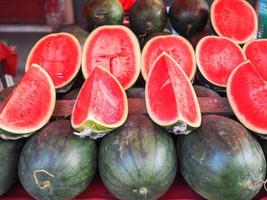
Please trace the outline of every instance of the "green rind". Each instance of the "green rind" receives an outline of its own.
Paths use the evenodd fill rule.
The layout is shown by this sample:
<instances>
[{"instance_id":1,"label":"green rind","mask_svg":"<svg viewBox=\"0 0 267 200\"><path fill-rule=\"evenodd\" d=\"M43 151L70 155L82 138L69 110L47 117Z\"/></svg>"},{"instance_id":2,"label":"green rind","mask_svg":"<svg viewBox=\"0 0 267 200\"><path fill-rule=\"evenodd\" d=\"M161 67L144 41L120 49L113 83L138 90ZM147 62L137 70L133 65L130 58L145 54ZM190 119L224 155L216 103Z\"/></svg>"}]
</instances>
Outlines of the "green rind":
<instances>
[{"instance_id":1,"label":"green rind","mask_svg":"<svg viewBox=\"0 0 267 200\"><path fill-rule=\"evenodd\" d=\"M157 32L161 32L165 27L167 24L167 13L166 8L163 1L161 0L137 0L130 10L129 15L129 19L130 27L137 36L139 38L145 38Z\"/></svg>"},{"instance_id":2,"label":"green rind","mask_svg":"<svg viewBox=\"0 0 267 200\"><path fill-rule=\"evenodd\" d=\"M238 123L230 119L224 117L213 115L203 116L202 126L194 132L186 136L180 137L178 142L179 160L180 158L181 171L187 183L198 193L203 197L209 199L245 200L252 199L262 187L262 183L265 179L266 169L266 162L261 148L257 141L251 136L245 128Z\"/></svg>"},{"instance_id":3,"label":"green rind","mask_svg":"<svg viewBox=\"0 0 267 200\"><path fill-rule=\"evenodd\" d=\"M155 125L144 115L130 115L125 125L109 134L101 141L99 155L99 172L104 183L110 192L119 199L136 200L148 200L157 199L165 193L172 183L175 177L177 169L177 165L176 152L172 137L161 128ZM146 187L147 192L144 191Z\"/></svg>"},{"instance_id":4,"label":"green rind","mask_svg":"<svg viewBox=\"0 0 267 200\"><path fill-rule=\"evenodd\" d=\"M88 138L84 138L82 139L72 134L70 122L66 120L59 120L50 123L37 134L36 134L27 141L22 151L19 162L19 177L22 184L26 191L34 197L34 198L43 200L50 199L56 200L63 199L71 199L77 196L88 187L94 176L96 169L96 157L97 153L96 149L96 145L94 141ZM45 187L45 183L47 183L48 187Z\"/></svg>"},{"instance_id":5,"label":"green rind","mask_svg":"<svg viewBox=\"0 0 267 200\"><path fill-rule=\"evenodd\" d=\"M117 0L90 0L84 7L84 15L87 21L87 27L89 32L90 32L96 28L103 25L121 25L123 22L124 12L122 7L119 1Z\"/></svg>"},{"instance_id":6,"label":"green rind","mask_svg":"<svg viewBox=\"0 0 267 200\"><path fill-rule=\"evenodd\" d=\"M9 141L0 139L0 158L1 162L0 171L0 196L9 190L12 185L16 182L18 177L17 174L17 165L22 147L24 143L24 140Z\"/></svg>"}]
</instances>

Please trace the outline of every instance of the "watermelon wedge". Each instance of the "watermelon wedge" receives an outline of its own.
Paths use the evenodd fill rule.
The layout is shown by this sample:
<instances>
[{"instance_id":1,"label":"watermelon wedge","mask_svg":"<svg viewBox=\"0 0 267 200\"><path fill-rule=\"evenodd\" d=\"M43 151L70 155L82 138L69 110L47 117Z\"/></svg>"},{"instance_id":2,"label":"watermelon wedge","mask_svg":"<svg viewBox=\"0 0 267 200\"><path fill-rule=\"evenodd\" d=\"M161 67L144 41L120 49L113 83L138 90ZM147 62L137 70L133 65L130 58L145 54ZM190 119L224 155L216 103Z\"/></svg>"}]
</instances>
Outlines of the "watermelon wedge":
<instances>
[{"instance_id":1,"label":"watermelon wedge","mask_svg":"<svg viewBox=\"0 0 267 200\"><path fill-rule=\"evenodd\" d=\"M156 36L147 42L142 51L142 59L141 72L144 79L147 80L148 75L155 61L162 52L165 52L169 54L180 66L191 81L193 80L196 70L196 66L195 53L193 48L189 42L184 38L180 36L174 35L162 35L160 36Z\"/></svg>"},{"instance_id":2,"label":"watermelon wedge","mask_svg":"<svg viewBox=\"0 0 267 200\"><path fill-rule=\"evenodd\" d=\"M22 137L26 137L44 126L49 120L53 112L55 106L56 96L55 92L55 88L51 79L44 69L37 65L38 64L33 64L28 70L18 84L12 91L3 104L0 108L0 136L4 139L17 139Z\"/></svg>"},{"instance_id":3,"label":"watermelon wedge","mask_svg":"<svg viewBox=\"0 0 267 200\"><path fill-rule=\"evenodd\" d=\"M28 56L26 63L26 72L32 64L35 63L39 65L48 72L58 92L66 92L72 85L74 79L79 71L81 63L81 47L78 39L71 34L67 33L53 33L55 34L50 34L46 36L39 40L31 50Z\"/></svg>"},{"instance_id":4,"label":"watermelon wedge","mask_svg":"<svg viewBox=\"0 0 267 200\"><path fill-rule=\"evenodd\" d=\"M145 97L147 110L150 117L153 121L159 125L164 127L170 132L177 134L186 134L190 133L193 129L199 127L201 123L201 114L200 109L197 98L192 85L184 72L177 62L170 56L166 53L162 53L155 62L149 74L146 85L145 92Z\"/></svg>"},{"instance_id":5,"label":"watermelon wedge","mask_svg":"<svg viewBox=\"0 0 267 200\"><path fill-rule=\"evenodd\" d=\"M232 109L236 116L244 126L253 131L260 134L267 134L267 100L266 96L267 92L267 84L266 79L263 72L259 71L253 63L248 60L237 67L231 74L227 83L227 96Z\"/></svg>"},{"instance_id":6,"label":"watermelon wedge","mask_svg":"<svg viewBox=\"0 0 267 200\"><path fill-rule=\"evenodd\" d=\"M243 44L253 39L256 34L258 26L257 14L254 9L247 1L243 0L214 0L212 3L210 13L211 23L216 33L220 36L224 36L229 38L233 40L239 44Z\"/></svg>"},{"instance_id":7,"label":"watermelon wedge","mask_svg":"<svg viewBox=\"0 0 267 200\"><path fill-rule=\"evenodd\" d=\"M211 36L207 36L202 38L197 45L196 50L196 57L198 68L201 74L207 81L213 85L220 87L226 87L227 80L232 71L239 65L246 60L245 56L241 48L232 40L225 37Z\"/></svg>"},{"instance_id":8,"label":"watermelon wedge","mask_svg":"<svg viewBox=\"0 0 267 200\"><path fill-rule=\"evenodd\" d=\"M82 60L82 71L85 78L87 78L92 73L94 68L99 65L111 72L120 83L125 90L132 86L136 81L140 72L140 62L141 56L139 44L137 39L133 32L128 28L124 26L120 25L111 25L109 26L102 26L96 29L90 34L85 43L83 51Z\"/></svg>"},{"instance_id":9,"label":"watermelon wedge","mask_svg":"<svg viewBox=\"0 0 267 200\"><path fill-rule=\"evenodd\" d=\"M128 113L128 104L126 94L121 85L112 74L102 67L96 66L93 71L87 79L81 89L76 100L73 110L72 115L71 122L73 128L79 131L76 135L83 136L89 136L94 139L96 139L103 136L110 131L122 125L126 121Z\"/></svg>"}]
</instances>

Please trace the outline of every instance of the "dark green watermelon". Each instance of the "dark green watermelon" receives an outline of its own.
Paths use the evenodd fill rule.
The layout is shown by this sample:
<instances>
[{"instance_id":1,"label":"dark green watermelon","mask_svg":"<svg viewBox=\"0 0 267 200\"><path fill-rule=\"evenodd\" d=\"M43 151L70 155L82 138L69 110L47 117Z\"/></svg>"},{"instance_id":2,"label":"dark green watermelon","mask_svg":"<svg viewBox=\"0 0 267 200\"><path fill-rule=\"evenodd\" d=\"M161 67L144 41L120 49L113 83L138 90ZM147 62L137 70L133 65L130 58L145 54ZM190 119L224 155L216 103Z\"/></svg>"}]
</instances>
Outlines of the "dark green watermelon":
<instances>
[{"instance_id":1,"label":"dark green watermelon","mask_svg":"<svg viewBox=\"0 0 267 200\"><path fill-rule=\"evenodd\" d=\"M84 7L84 15L87 21L87 25L89 32L98 27L104 25L120 25L123 23L124 11L121 4L120 4L119 0L88 0L88 1Z\"/></svg>"},{"instance_id":2,"label":"dark green watermelon","mask_svg":"<svg viewBox=\"0 0 267 200\"><path fill-rule=\"evenodd\" d=\"M125 125L109 134L101 141L99 156L99 169L102 180L110 192L119 199L130 200L148 200L157 199L166 192L172 183L175 177L177 169L177 162L175 146L171 136L162 129L156 126L144 115L130 115Z\"/></svg>"},{"instance_id":3,"label":"dark green watermelon","mask_svg":"<svg viewBox=\"0 0 267 200\"><path fill-rule=\"evenodd\" d=\"M96 169L96 155L97 153L95 141L88 138L80 138L74 135L69 120L58 120L50 123L43 129L28 140L23 148L20 158L18 171L20 180L23 186L28 193L35 198L43 200L48 199L71 199L77 196L88 187L94 176Z\"/></svg>"},{"instance_id":4,"label":"dark green watermelon","mask_svg":"<svg viewBox=\"0 0 267 200\"><path fill-rule=\"evenodd\" d=\"M62 97L63 100L75 100L77 97L80 90L80 88L79 88L72 90Z\"/></svg>"},{"instance_id":5,"label":"dark green watermelon","mask_svg":"<svg viewBox=\"0 0 267 200\"><path fill-rule=\"evenodd\" d=\"M66 32L71 34L78 38L79 41L80 43L82 47L89 34L89 32L88 32L79 26L74 24L70 24L72 25L66 25L62 27L57 31L60 32Z\"/></svg>"},{"instance_id":6,"label":"dark green watermelon","mask_svg":"<svg viewBox=\"0 0 267 200\"><path fill-rule=\"evenodd\" d=\"M15 141L10 140L6 140L0 139L0 158L1 162L0 169L0 196L9 190L9 189L16 181L18 177L17 174L17 165L22 147L24 143L24 140L13 140Z\"/></svg>"},{"instance_id":7,"label":"dark green watermelon","mask_svg":"<svg viewBox=\"0 0 267 200\"><path fill-rule=\"evenodd\" d=\"M220 95L214 91L209 88L203 86L197 85L193 85L193 87L196 93L197 97L207 97L211 98L220 99Z\"/></svg>"},{"instance_id":8,"label":"dark green watermelon","mask_svg":"<svg viewBox=\"0 0 267 200\"><path fill-rule=\"evenodd\" d=\"M146 38L153 34L157 32L162 32L167 23L167 13L166 8L163 1L161 0L137 0L130 10L129 15L129 23L130 27L137 36L139 39L144 38Z\"/></svg>"},{"instance_id":9,"label":"dark green watermelon","mask_svg":"<svg viewBox=\"0 0 267 200\"><path fill-rule=\"evenodd\" d=\"M265 180L266 166L266 161L259 143L249 133L242 125L235 121L221 116L211 115L205 115L202 119L202 124L200 128L188 135L180 137L178 145L179 156L182 174L188 184L198 193L203 197L208 199L243 200L248 200L254 197L262 187L262 181Z\"/></svg>"}]
</instances>

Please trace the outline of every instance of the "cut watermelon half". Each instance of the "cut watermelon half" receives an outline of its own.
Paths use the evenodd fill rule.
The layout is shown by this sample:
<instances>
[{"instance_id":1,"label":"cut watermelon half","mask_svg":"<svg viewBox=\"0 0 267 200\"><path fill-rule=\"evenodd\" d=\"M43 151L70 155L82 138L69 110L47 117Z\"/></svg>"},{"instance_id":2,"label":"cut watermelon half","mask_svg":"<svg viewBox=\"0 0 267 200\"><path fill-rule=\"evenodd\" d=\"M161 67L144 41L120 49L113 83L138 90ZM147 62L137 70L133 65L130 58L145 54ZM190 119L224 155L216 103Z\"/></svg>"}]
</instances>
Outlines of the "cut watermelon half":
<instances>
[{"instance_id":1,"label":"cut watermelon half","mask_svg":"<svg viewBox=\"0 0 267 200\"><path fill-rule=\"evenodd\" d=\"M145 90L145 97L147 110L150 117L153 121L159 125L164 127L170 132L177 134L186 134L190 133L193 129L199 127L201 123L201 114L200 109L197 98L192 85L184 72L177 62L170 56L166 53L162 53L155 62L148 77Z\"/></svg>"},{"instance_id":2,"label":"cut watermelon half","mask_svg":"<svg viewBox=\"0 0 267 200\"><path fill-rule=\"evenodd\" d=\"M232 109L235 114L242 124L251 130L257 133L267 135L267 82L263 76L264 74L255 67L250 61L246 61L237 67L232 73L229 78L227 85L227 96Z\"/></svg>"},{"instance_id":3,"label":"cut watermelon half","mask_svg":"<svg viewBox=\"0 0 267 200\"><path fill-rule=\"evenodd\" d=\"M140 72L141 55L140 50L139 44L137 39L133 32L128 28L124 26L118 25L111 25L109 26L102 26L96 29L90 34L85 43L83 51L82 60L82 71L85 78L87 78L93 72L94 68L98 65L103 67L112 73L114 76L121 84L125 90L132 86L136 81Z\"/></svg>"},{"instance_id":4,"label":"cut watermelon half","mask_svg":"<svg viewBox=\"0 0 267 200\"><path fill-rule=\"evenodd\" d=\"M128 104L126 94L121 85L112 74L105 69L99 66L97 66L86 80L79 93L77 98L73 109L71 122L74 129L75 129L81 132L74 134L84 136L89 136L92 138L96 139L103 136L108 132L122 125L126 121L128 113Z\"/></svg>"},{"instance_id":5,"label":"cut watermelon half","mask_svg":"<svg viewBox=\"0 0 267 200\"><path fill-rule=\"evenodd\" d=\"M258 26L257 16L255 11L249 3L244 0L214 0L211 6L210 17L211 15L211 22L214 29L216 33L220 36L224 36L229 38L240 44L245 43L253 39L256 34Z\"/></svg>"},{"instance_id":6,"label":"cut watermelon half","mask_svg":"<svg viewBox=\"0 0 267 200\"><path fill-rule=\"evenodd\" d=\"M49 120L52 115L55 106L56 96L55 92L55 88L51 79L47 73L39 65L33 64L28 70L25 74L22 79L14 89L4 102L0 109L0 128L1 132L0 136L5 139L17 139L22 137L26 137L44 126Z\"/></svg>"},{"instance_id":7,"label":"cut watermelon half","mask_svg":"<svg viewBox=\"0 0 267 200\"><path fill-rule=\"evenodd\" d=\"M154 37L150 40L147 42L142 51L142 62L141 69L142 75L145 80L147 80L148 75L155 61L162 52L165 52L171 56L180 66L184 71L190 80L192 81L194 77L196 70L196 66L195 53L193 48L189 42L184 38L180 36L174 35L164 35L162 36L158 36Z\"/></svg>"},{"instance_id":8,"label":"cut watermelon half","mask_svg":"<svg viewBox=\"0 0 267 200\"><path fill-rule=\"evenodd\" d=\"M261 73L262 78L266 81L267 81L267 39L260 39L258 40L254 40L246 44L243 48L246 56L253 64L257 70L258 71Z\"/></svg>"},{"instance_id":9,"label":"cut watermelon half","mask_svg":"<svg viewBox=\"0 0 267 200\"><path fill-rule=\"evenodd\" d=\"M233 70L239 65L246 60L245 56L241 48L232 40L225 37L209 36L205 36L207 37L202 38L197 45L196 50L196 57L198 68L203 77L210 83L216 86L222 87L226 87L227 80Z\"/></svg>"},{"instance_id":10,"label":"cut watermelon half","mask_svg":"<svg viewBox=\"0 0 267 200\"><path fill-rule=\"evenodd\" d=\"M50 34L44 37L38 41L32 49L27 59L26 66L26 72L32 64L35 63L41 66L50 76L58 92L66 92L70 88L72 84L74 79L79 71L81 63L81 47L78 39L71 34L67 33L53 33L55 34Z\"/></svg>"}]
</instances>

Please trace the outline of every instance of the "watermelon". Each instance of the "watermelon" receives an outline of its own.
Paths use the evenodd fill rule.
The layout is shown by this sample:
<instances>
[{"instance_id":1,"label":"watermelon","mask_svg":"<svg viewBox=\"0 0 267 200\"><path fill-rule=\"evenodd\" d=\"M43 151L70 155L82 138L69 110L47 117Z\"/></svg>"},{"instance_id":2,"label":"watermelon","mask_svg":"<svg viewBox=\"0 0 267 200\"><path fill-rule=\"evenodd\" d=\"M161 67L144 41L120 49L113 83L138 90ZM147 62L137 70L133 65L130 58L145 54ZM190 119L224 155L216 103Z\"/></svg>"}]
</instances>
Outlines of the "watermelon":
<instances>
[{"instance_id":1,"label":"watermelon","mask_svg":"<svg viewBox=\"0 0 267 200\"><path fill-rule=\"evenodd\" d=\"M130 27L137 36L139 38L145 38L153 34L153 33L160 32L164 29L167 24L167 13L166 8L163 1L161 0L137 0L131 8L129 14L129 23Z\"/></svg>"},{"instance_id":2,"label":"watermelon","mask_svg":"<svg viewBox=\"0 0 267 200\"><path fill-rule=\"evenodd\" d=\"M79 42L77 38L71 34L61 32L63 33L56 33L50 34L40 39L34 46L31 50L27 58L25 69L28 70L33 63L40 65L44 69L45 69L50 76L58 92L65 92L71 88L74 79L78 73L80 68L81 62L81 47Z\"/></svg>"},{"instance_id":3,"label":"watermelon","mask_svg":"<svg viewBox=\"0 0 267 200\"><path fill-rule=\"evenodd\" d=\"M262 186L265 179L266 169L266 162L261 148L259 144L242 125L235 121L221 116L211 115L204 115L201 127L187 136L180 136L178 144L178 148L181 171L183 176L186 181L198 194L207 199L251 199L258 193Z\"/></svg>"},{"instance_id":4,"label":"watermelon","mask_svg":"<svg viewBox=\"0 0 267 200\"><path fill-rule=\"evenodd\" d=\"M182 68L191 81L192 80L193 80L196 70L196 66L195 53L193 48L189 42L184 38L180 36L174 35L161 35L163 36L158 36L154 37L146 43L142 51L142 62L141 69L142 75L145 80L147 80L148 75L151 68L155 61L162 52L165 52L175 59L175 60Z\"/></svg>"},{"instance_id":5,"label":"watermelon","mask_svg":"<svg viewBox=\"0 0 267 200\"><path fill-rule=\"evenodd\" d=\"M20 181L27 192L36 199L72 199L86 189L92 180L96 171L96 156L97 154L96 145L94 141L88 138L80 138L72 134L72 129L68 120L58 120L50 123L43 129L28 140L24 146L19 161L18 172Z\"/></svg>"},{"instance_id":6,"label":"watermelon","mask_svg":"<svg viewBox=\"0 0 267 200\"><path fill-rule=\"evenodd\" d=\"M72 100L76 99L79 93L80 89L81 88L77 88L77 89L72 90L64 95L61 99L66 100Z\"/></svg>"},{"instance_id":7,"label":"watermelon","mask_svg":"<svg viewBox=\"0 0 267 200\"><path fill-rule=\"evenodd\" d=\"M266 79L264 79L264 71L260 71L252 62L246 61L238 66L232 73L229 78L227 84L227 96L231 107L236 116L244 126L253 131L257 133L267 135L267 105L266 96L267 90L266 83Z\"/></svg>"},{"instance_id":8,"label":"watermelon","mask_svg":"<svg viewBox=\"0 0 267 200\"><path fill-rule=\"evenodd\" d=\"M146 107L149 115L152 120L159 125L166 128L170 132L177 134L186 134L190 133L193 129L199 127L201 122L201 114L200 109L197 98L192 85L184 72L178 63L171 57L166 53L162 53L155 62L149 74L146 85L145 92Z\"/></svg>"},{"instance_id":9,"label":"watermelon","mask_svg":"<svg viewBox=\"0 0 267 200\"><path fill-rule=\"evenodd\" d=\"M88 31L92 31L96 28L103 25L121 25L123 22L124 13L123 8L119 0L88 0L86 4L84 5L83 14L87 22L87 27Z\"/></svg>"},{"instance_id":10,"label":"watermelon","mask_svg":"<svg viewBox=\"0 0 267 200\"><path fill-rule=\"evenodd\" d=\"M248 59L252 62L258 72L260 72L260 73L262 77L266 82L267 78L267 67L266 69L267 63L267 39L257 39L259 40L254 40L244 45L243 49L247 58Z\"/></svg>"},{"instance_id":11,"label":"watermelon","mask_svg":"<svg viewBox=\"0 0 267 200\"><path fill-rule=\"evenodd\" d=\"M125 90L132 86L136 81L140 72L140 64L141 60L139 43L137 39L130 29L124 26L102 26L96 29L90 34L85 43L82 58L82 71L85 78L87 78L92 72L95 67L99 65L105 68L111 72L121 84Z\"/></svg>"},{"instance_id":12,"label":"watermelon","mask_svg":"<svg viewBox=\"0 0 267 200\"><path fill-rule=\"evenodd\" d=\"M133 200L152 200L157 199L167 191L175 178L177 167L177 162L175 146L171 136L162 129L153 124L145 115L131 115L124 126L107 135L100 143L99 158L99 171L102 179L105 185L112 194L118 199Z\"/></svg>"},{"instance_id":13,"label":"watermelon","mask_svg":"<svg viewBox=\"0 0 267 200\"><path fill-rule=\"evenodd\" d=\"M193 85L194 90L198 98L199 97L207 97L216 99L220 99L221 98L219 94L213 90L212 90L209 88L203 86L197 85Z\"/></svg>"},{"instance_id":14,"label":"watermelon","mask_svg":"<svg viewBox=\"0 0 267 200\"><path fill-rule=\"evenodd\" d=\"M71 122L73 128L79 131L74 133L81 136L89 136L92 138L96 139L103 136L107 133L116 128L120 126L126 121L128 113L128 106L127 97L125 92L119 82L115 78L112 74L105 69L97 66L86 80L79 93L73 108Z\"/></svg>"},{"instance_id":15,"label":"watermelon","mask_svg":"<svg viewBox=\"0 0 267 200\"><path fill-rule=\"evenodd\" d=\"M0 196L9 190L12 185L16 182L17 178L17 165L22 147L24 143L24 140L14 140L16 141L6 140L0 139L0 158L1 162L0 173Z\"/></svg>"},{"instance_id":16,"label":"watermelon","mask_svg":"<svg viewBox=\"0 0 267 200\"><path fill-rule=\"evenodd\" d=\"M47 73L39 65L33 64L28 70L25 74L21 80L15 87L10 94L5 100L0 109L0 136L5 139L17 139L21 137L26 137L33 133L44 126L49 120L53 112L55 105L56 97L55 88L51 79Z\"/></svg>"},{"instance_id":17,"label":"watermelon","mask_svg":"<svg viewBox=\"0 0 267 200\"><path fill-rule=\"evenodd\" d=\"M137 0L120 0L120 2L124 10L126 11L130 10L132 6L135 2Z\"/></svg>"},{"instance_id":18,"label":"watermelon","mask_svg":"<svg viewBox=\"0 0 267 200\"><path fill-rule=\"evenodd\" d=\"M127 97L130 98L145 98L145 89L141 87L136 87L129 89L127 92Z\"/></svg>"},{"instance_id":19,"label":"watermelon","mask_svg":"<svg viewBox=\"0 0 267 200\"><path fill-rule=\"evenodd\" d=\"M206 1L204 0L174 0L171 5L170 7L169 16L170 21L175 31L181 35L187 38L191 37L196 34L202 31L205 27L208 21L209 17L209 7Z\"/></svg>"},{"instance_id":20,"label":"watermelon","mask_svg":"<svg viewBox=\"0 0 267 200\"><path fill-rule=\"evenodd\" d=\"M196 47L196 55L197 65L199 70L201 74L206 80L210 84L219 87L225 88L228 78L233 70L240 64L246 60L245 56L241 48L232 40L225 37L211 36L206 36L200 40Z\"/></svg>"},{"instance_id":21,"label":"watermelon","mask_svg":"<svg viewBox=\"0 0 267 200\"><path fill-rule=\"evenodd\" d=\"M257 15L253 7L249 3L244 0L214 0L211 6L210 17L213 28L218 35L227 37L240 44L243 44L251 40L255 37L258 28L258 24Z\"/></svg>"},{"instance_id":22,"label":"watermelon","mask_svg":"<svg viewBox=\"0 0 267 200\"><path fill-rule=\"evenodd\" d=\"M79 41L82 47L89 34L89 32L88 32L79 26L74 24L69 24L71 25L66 25L62 27L57 31L60 32L64 32L69 33L75 36Z\"/></svg>"}]
</instances>

